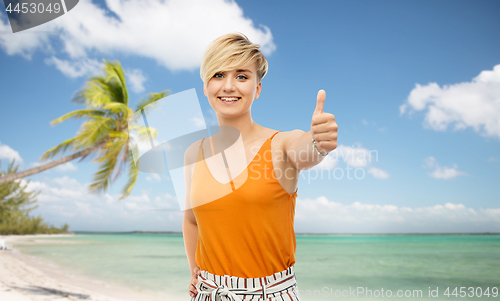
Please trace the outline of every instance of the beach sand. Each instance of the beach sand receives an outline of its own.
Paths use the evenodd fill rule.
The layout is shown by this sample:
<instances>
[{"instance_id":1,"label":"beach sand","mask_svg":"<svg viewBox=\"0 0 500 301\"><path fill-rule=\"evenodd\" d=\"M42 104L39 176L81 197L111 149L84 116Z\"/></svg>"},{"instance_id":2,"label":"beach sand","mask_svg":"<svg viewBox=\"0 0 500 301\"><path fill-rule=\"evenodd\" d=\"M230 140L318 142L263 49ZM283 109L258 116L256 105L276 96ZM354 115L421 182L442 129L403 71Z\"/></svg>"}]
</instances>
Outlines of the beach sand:
<instances>
[{"instance_id":1,"label":"beach sand","mask_svg":"<svg viewBox=\"0 0 500 301\"><path fill-rule=\"evenodd\" d=\"M36 243L36 238L45 237L51 237L72 236L72 234L59 234L54 235L14 235L0 236L0 239L4 239L7 245L8 250L0 250L0 301L7 301L78 300L99 301L126 301L133 300L156 301L165 300L174 301L189 300L187 293L185 298L174 296L163 298L134 291L115 285L111 285L95 279L89 279L79 275L75 275L56 266L20 252L14 247L18 244L28 243Z\"/></svg>"}]
</instances>

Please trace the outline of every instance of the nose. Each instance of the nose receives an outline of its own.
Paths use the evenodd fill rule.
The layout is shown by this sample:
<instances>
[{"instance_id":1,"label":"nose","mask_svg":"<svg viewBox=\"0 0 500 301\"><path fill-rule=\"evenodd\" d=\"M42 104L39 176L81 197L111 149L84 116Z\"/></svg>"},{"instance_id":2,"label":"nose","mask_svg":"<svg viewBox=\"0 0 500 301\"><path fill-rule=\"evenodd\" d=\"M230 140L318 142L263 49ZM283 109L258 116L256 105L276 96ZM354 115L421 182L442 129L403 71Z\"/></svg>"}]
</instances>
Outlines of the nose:
<instances>
[{"instance_id":1,"label":"nose","mask_svg":"<svg viewBox=\"0 0 500 301\"><path fill-rule=\"evenodd\" d=\"M227 76L225 80L223 88L224 92L233 91L234 91L235 88L233 80L235 79L231 78L233 77Z\"/></svg>"}]
</instances>

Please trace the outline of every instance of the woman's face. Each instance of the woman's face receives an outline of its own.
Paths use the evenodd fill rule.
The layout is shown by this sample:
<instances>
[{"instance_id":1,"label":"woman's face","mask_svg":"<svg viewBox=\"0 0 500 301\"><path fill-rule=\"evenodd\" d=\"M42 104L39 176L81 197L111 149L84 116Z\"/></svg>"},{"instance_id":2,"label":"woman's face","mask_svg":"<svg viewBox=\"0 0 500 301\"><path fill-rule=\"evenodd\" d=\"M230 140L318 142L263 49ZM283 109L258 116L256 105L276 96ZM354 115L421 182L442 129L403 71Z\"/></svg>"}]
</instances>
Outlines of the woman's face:
<instances>
[{"instance_id":1,"label":"woman's face","mask_svg":"<svg viewBox=\"0 0 500 301\"><path fill-rule=\"evenodd\" d=\"M219 114L226 116L237 116L250 110L253 100L259 97L261 89L261 82L257 82L257 71L255 63L250 63L235 70L227 71L218 73L213 76L204 87L204 93L207 97L212 108Z\"/></svg>"}]
</instances>

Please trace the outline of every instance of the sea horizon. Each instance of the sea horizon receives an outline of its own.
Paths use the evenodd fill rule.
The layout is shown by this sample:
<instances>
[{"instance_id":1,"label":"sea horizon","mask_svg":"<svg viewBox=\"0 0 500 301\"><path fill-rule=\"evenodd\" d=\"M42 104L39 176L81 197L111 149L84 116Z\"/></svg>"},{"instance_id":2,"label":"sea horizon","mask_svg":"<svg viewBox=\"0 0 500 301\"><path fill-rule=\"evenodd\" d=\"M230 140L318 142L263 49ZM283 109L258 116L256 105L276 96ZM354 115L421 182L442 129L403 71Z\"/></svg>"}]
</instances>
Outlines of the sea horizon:
<instances>
[{"instance_id":1,"label":"sea horizon","mask_svg":"<svg viewBox=\"0 0 500 301\"><path fill-rule=\"evenodd\" d=\"M326 233L304 232L296 232L295 235L500 235L500 232L405 232L397 233L399 232L389 233ZM182 232L172 231L94 231L78 230L73 231L69 231L69 233L81 234L90 233L115 234L173 234L182 235Z\"/></svg>"}]
</instances>

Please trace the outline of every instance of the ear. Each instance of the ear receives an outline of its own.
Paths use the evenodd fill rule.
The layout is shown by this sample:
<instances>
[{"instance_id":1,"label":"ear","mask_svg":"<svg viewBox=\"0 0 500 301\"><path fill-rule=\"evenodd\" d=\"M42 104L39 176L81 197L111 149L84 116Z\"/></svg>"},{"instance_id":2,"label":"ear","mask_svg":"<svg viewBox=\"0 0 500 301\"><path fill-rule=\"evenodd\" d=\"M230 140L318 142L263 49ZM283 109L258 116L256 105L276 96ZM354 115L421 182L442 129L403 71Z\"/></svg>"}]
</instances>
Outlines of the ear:
<instances>
[{"instance_id":1,"label":"ear","mask_svg":"<svg viewBox=\"0 0 500 301\"><path fill-rule=\"evenodd\" d=\"M256 92L255 99L258 99L260 95L261 91L261 82L260 80L257 86Z\"/></svg>"},{"instance_id":2,"label":"ear","mask_svg":"<svg viewBox=\"0 0 500 301\"><path fill-rule=\"evenodd\" d=\"M203 87L203 91L205 96L207 96L206 86L204 83Z\"/></svg>"}]
</instances>

